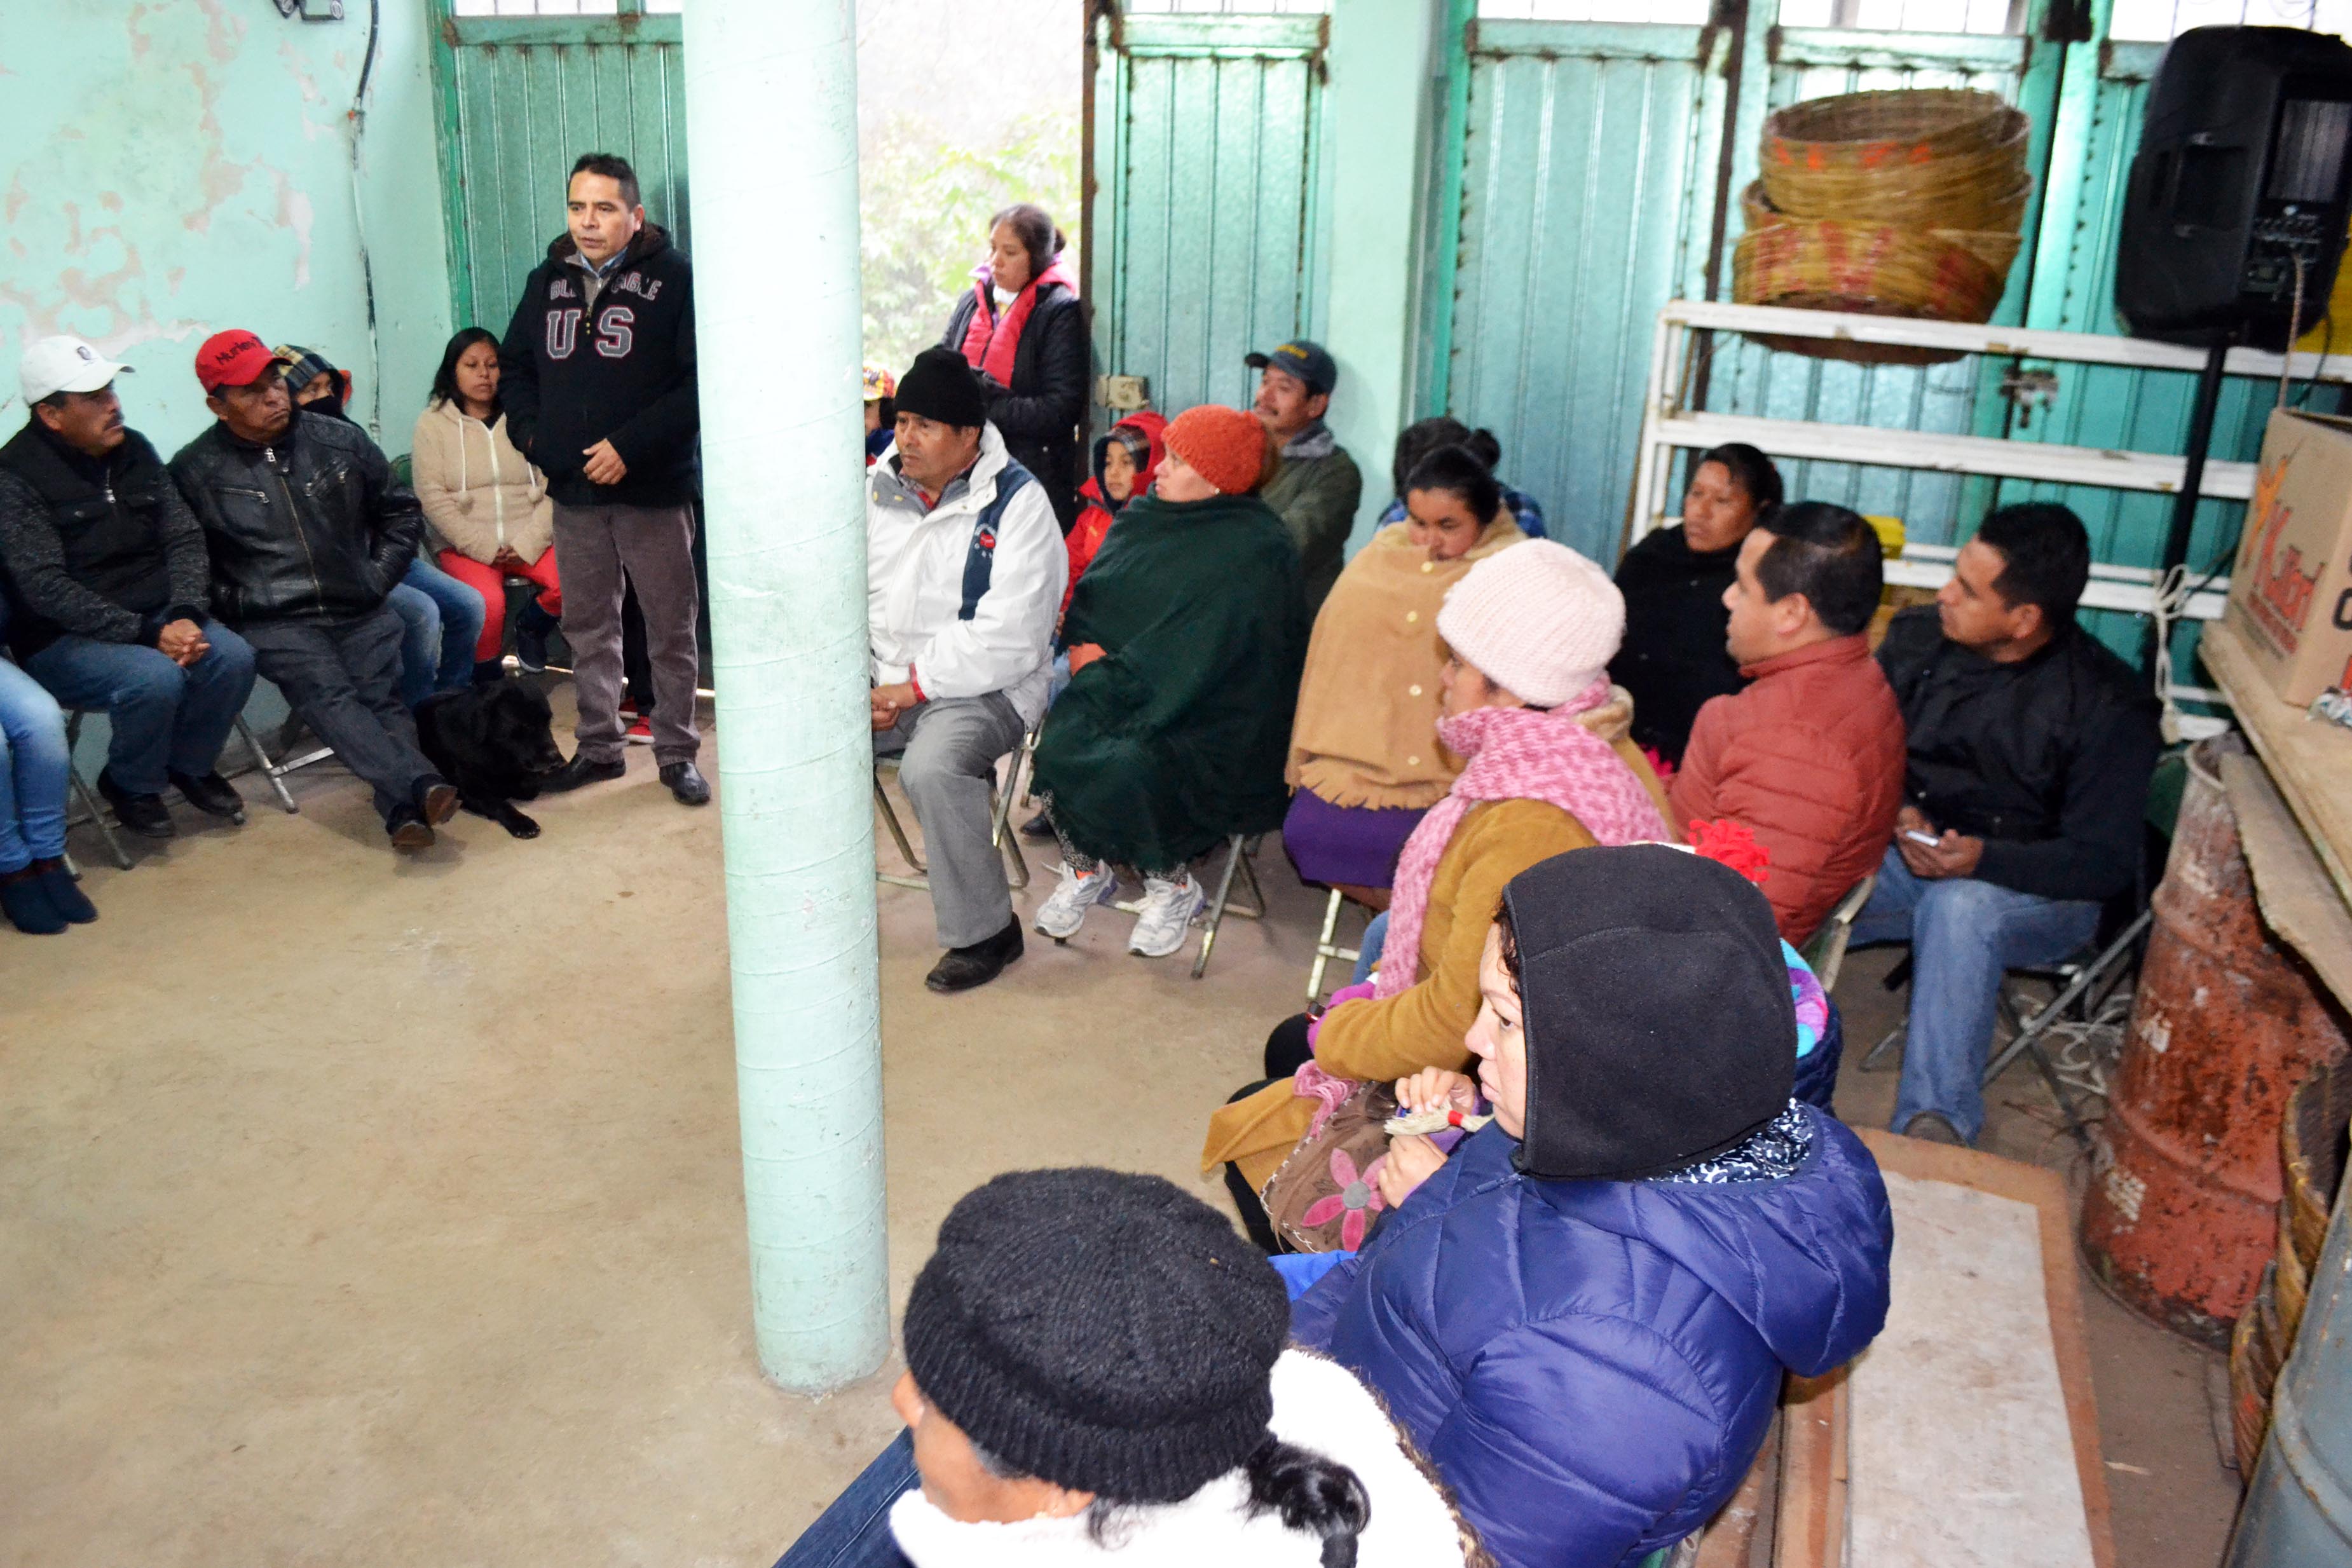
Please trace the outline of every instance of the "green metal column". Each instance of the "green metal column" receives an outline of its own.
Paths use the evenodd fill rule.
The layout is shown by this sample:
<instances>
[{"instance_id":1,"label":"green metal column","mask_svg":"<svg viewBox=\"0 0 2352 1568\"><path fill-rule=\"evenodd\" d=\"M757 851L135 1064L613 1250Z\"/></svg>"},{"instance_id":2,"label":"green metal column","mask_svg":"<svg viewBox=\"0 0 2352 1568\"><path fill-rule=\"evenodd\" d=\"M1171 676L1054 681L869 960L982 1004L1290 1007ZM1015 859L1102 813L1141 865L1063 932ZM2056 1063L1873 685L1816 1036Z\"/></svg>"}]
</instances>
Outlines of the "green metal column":
<instances>
[{"instance_id":1,"label":"green metal column","mask_svg":"<svg viewBox=\"0 0 2352 1568\"><path fill-rule=\"evenodd\" d=\"M1389 499L1387 475L1397 433L1414 417L1421 225L1420 197L1427 174L1434 120L1442 106L1437 74L1441 30L1450 10L1447 0L1332 0L1326 149L1332 164L1326 342L1341 368L1328 423L1365 475L1353 545L1360 545Z\"/></svg>"},{"instance_id":2,"label":"green metal column","mask_svg":"<svg viewBox=\"0 0 2352 1568\"><path fill-rule=\"evenodd\" d=\"M887 1352L887 1267L867 673L854 0L694 0L686 12L685 51L705 472L730 963L755 1333L762 1369L783 1386L814 1394L873 1372ZM777 267L791 257L791 304L780 307Z\"/></svg>"}]
</instances>

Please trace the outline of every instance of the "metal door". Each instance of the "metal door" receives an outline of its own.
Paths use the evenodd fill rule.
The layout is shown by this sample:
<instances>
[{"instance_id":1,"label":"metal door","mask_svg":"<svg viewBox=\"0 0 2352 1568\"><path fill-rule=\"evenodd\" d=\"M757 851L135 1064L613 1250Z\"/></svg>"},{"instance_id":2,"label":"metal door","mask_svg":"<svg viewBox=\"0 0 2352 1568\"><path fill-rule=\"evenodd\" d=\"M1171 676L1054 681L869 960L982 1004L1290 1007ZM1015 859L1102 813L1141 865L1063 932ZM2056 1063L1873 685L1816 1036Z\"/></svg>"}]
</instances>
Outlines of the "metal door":
<instances>
[{"instance_id":1,"label":"metal door","mask_svg":"<svg viewBox=\"0 0 2352 1568\"><path fill-rule=\"evenodd\" d=\"M1613 561L1629 492L1655 312L1677 295L1704 296L1712 236L1731 34L1716 26L1482 20L1469 23L1465 37L1469 79L1459 217L1449 304L1450 349L1432 364L1423 402L1495 433L1504 448L1500 476L1543 505L1552 536L1603 561Z\"/></svg>"},{"instance_id":2,"label":"metal door","mask_svg":"<svg viewBox=\"0 0 2352 1568\"><path fill-rule=\"evenodd\" d=\"M648 220L662 225L688 249L687 172L680 17L645 14L645 0L619 0L619 14L608 16L453 16L450 0L432 0L436 16L435 76L442 110L440 143L455 320L503 333L528 274L562 227L566 182L573 160L587 151L614 152L628 158L637 172Z\"/></svg>"},{"instance_id":3,"label":"metal door","mask_svg":"<svg viewBox=\"0 0 2352 1568\"><path fill-rule=\"evenodd\" d=\"M1147 377L1151 405L1170 413L1205 401L1246 406L1254 381L1243 356L1313 329L1319 304L1316 260L1318 162L1328 16L1308 15L1122 14L1108 0L1097 6L1089 46L1091 107L1087 131L1087 292L1093 304L1093 342L1102 372Z\"/></svg>"}]
</instances>

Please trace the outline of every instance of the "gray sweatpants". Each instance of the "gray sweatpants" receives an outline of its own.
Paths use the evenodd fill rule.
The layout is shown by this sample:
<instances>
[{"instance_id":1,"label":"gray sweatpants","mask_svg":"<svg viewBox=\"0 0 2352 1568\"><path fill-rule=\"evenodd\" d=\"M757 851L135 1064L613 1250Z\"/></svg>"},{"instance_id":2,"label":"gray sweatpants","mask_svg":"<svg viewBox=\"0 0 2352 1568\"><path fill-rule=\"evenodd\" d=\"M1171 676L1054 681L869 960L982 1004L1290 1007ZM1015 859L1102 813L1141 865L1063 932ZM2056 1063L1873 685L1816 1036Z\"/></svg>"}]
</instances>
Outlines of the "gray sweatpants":
<instances>
[{"instance_id":1,"label":"gray sweatpants","mask_svg":"<svg viewBox=\"0 0 2352 1568\"><path fill-rule=\"evenodd\" d=\"M289 703L350 771L372 786L378 813L388 818L396 804L415 804L417 783L436 771L419 749L413 716L396 695L405 624L391 610L381 607L368 615L343 621L287 621L247 623L239 629L254 651L257 672L278 686Z\"/></svg>"},{"instance_id":2,"label":"gray sweatpants","mask_svg":"<svg viewBox=\"0 0 2352 1568\"><path fill-rule=\"evenodd\" d=\"M700 746L696 720L698 594L692 551L694 521L690 506L654 507L612 504L576 507L559 502L553 506L553 538L562 597L562 629L574 657L577 752L593 761L618 761L625 745L617 708L624 686L622 610L626 587L634 584L645 622L654 684L653 742L657 765L694 760Z\"/></svg>"},{"instance_id":3,"label":"gray sweatpants","mask_svg":"<svg viewBox=\"0 0 2352 1568\"><path fill-rule=\"evenodd\" d=\"M1019 746L1025 731L1018 712L1003 693L930 700L903 713L893 728L873 734L876 756L899 755L899 782L920 822L939 942L945 948L970 946L999 934L1013 918L1003 859L990 839L993 824L990 797L995 762Z\"/></svg>"}]
</instances>

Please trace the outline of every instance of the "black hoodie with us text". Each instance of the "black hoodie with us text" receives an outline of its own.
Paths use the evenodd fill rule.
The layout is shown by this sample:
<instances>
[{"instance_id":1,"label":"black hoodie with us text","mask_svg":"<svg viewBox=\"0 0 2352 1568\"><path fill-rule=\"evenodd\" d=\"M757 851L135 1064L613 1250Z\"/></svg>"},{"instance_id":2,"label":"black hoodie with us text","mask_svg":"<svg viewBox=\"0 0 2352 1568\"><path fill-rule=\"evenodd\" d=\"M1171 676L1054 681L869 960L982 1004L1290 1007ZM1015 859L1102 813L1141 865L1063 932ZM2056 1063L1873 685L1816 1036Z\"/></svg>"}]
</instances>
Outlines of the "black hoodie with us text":
<instances>
[{"instance_id":1,"label":"black hoodie with us text","mask_svg":"<svg viewBox=\"0 0 2352 1568\"><path fill-rule=\"evenodd\" d=\"M513 443L546 474L550 497L565 505L677 506L692 498L698 415L690 267L660 227L648 223L599 277L590 274L568 233L551 244L546 260L532 270L500 348L499 396ZM600 486L583 475L585 448L609 439L628 470L618 484Z\"/></svg>"}]
</instances>

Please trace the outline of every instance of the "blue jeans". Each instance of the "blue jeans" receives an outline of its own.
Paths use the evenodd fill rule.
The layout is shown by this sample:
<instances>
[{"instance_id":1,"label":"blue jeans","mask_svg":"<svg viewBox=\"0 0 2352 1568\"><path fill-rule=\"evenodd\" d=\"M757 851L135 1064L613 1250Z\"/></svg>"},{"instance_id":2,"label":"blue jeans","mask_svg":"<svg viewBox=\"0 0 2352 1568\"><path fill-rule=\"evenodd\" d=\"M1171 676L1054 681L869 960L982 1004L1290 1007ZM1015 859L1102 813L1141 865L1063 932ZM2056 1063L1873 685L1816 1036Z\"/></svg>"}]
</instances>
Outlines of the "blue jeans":
<instances>
[{"instance_id":1,"label":"blue jeans","mask_svg":"<svg viewBox=\"0 0 2352 1568\"><path fill-rule=\"evenodd\" d=\"M388 597L385 604L400 617L404 626L398 696L411 709L436 692L462 690L470 685L476 647L484 623L485 608L481 594L421 558L411 561L403 580Z\"/></svg>"},{"instance_id":2,"label":"blue jeans","mask_svg":"<svg viewBox=\"0 0 2352 1568\"><path fill-rule=\"evenodd\" d=\"M1352 978L1353 983L1361 983L1369 979L1383 951L1390 916L1388 911L1384 910L1374 915L1369 923L1359 946L1359 956Z\"/></svg>"},{"instance_id":3,"label":"blue jeans","mask_svg":"<svg viewBox=\"0 0 2352 1568\"><path fill-rule=\"evenodd\" d=\"M63 716L57 701L34 678L14 664L0 659L0 874L20 871L36 859L57 858L64 853L69 762Z\"/></svg>"},{"instance_id":4,"label":"blue jeans","mask_svg":"<svg viewBox=\"0 0 2352 1568\"><path fill-rule=\"evenodd\" d=\"M1921 1112L1938 1113L1971 1145L1984 1124L1981 1083L1995 1020L1999 986L2009 967L2059 962L2083 948L2095 936L2102 906L2094 902L2049 900L1975 879L1922 880L1912 873L1895 849L1887 850L1874 891L1853 927L1853 945L1909 940L1914 966L1900 1090L1890 1128L1899 1133Z\"/></svg>"},{"instance_id":5,"label":"blue jeans","mask_svg":"<svg viewBox=\"0 0 2352 1568\"><path fill-rule=\"evenodd\" d=\"M168 787L167 769L197 778L211 773L255 683L255 652L238 633L208 618L199 622L211 647L205 656L185 669L154 648L65 634L29 657L26 669L67 706L106 713L112 731L107 769L115 785L133 794L160 794Z\"/></svg>"},{"instance_id":6,"label":"blue jeans","mask_svg":"<svg viewBox=\"0 0 2352 1568\"><path fill-rule=\"evenodd\" d=\"M774 1568L908 1568L908 1561L897 1547L888 1526L888 1511L898 1498L920 1483L913 1458L911 1432L902 1431L782 1555Z\"/></svg>"}]
</instances>

